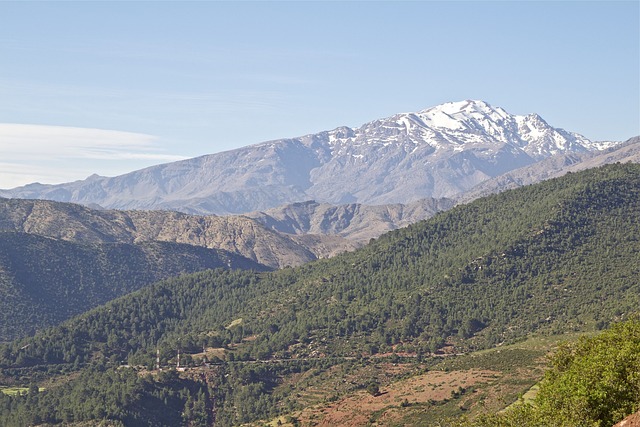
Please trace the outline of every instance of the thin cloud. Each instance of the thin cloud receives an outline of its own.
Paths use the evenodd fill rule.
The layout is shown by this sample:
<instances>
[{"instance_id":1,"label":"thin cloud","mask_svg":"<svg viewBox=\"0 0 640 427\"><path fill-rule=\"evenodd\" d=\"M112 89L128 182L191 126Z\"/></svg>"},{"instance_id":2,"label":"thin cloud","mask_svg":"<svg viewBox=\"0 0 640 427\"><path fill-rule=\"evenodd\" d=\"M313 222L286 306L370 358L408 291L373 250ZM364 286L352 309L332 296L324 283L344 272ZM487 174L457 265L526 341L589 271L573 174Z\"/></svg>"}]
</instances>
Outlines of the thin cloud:
<instances>
[{"instance_id":1,"label":"thin cloud","mask_svg":"<svg viewBox=\"0 0 640 427\"><path fill-rule=\"evenodd\" d=\"M16 187L31 183L53 183L70 182L78 179L78 169L69 169L49 167L42 165L19 163L0 162L0 188L7 189ZM91 173L87 171L83 171L85 177L90 175Z\"/></svg>"},{"instance_id":2,"label":"thin cloud","mask_svg":"<svg viewBox=\"0 0 640 427\"><path fill-rule=\"evenodd\" d=\"M184 156L165 153L158 147L156 138L151 135L119 131L98 129L24 124L0 124L0 188L8 188L33 182L56 183L85 178L92 173L111 176L159 163L184 159Z\"/></svg>"}]
</instances>

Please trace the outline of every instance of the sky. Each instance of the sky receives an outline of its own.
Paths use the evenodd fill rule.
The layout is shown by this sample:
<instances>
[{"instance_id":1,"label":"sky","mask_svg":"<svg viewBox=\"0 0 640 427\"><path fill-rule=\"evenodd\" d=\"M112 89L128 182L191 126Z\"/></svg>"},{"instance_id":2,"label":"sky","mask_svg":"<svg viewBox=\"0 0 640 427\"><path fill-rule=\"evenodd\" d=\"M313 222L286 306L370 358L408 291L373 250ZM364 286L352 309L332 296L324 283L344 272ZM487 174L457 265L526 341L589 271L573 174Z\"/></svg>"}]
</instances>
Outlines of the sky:
<instances>
[{"instance_id":1,"label":"sky","mask_svg":"<svg viewBox=\"0 0 640 427\"><path fill-rule=\"evenodd\" d=\"M594 140L625 140L640 133L640 1L500 1L322 2L114 1L16 2L0 1L0 188L10 188L35 182L52 184L83 179L93 174L113 176L152 165L224 151L269 140L305 135L344 126L357 127L369 121L403 112L418 111L447 102L478 98L514 114L537 113L553 126L576 132Z\"/></svg>"}]
</instances>

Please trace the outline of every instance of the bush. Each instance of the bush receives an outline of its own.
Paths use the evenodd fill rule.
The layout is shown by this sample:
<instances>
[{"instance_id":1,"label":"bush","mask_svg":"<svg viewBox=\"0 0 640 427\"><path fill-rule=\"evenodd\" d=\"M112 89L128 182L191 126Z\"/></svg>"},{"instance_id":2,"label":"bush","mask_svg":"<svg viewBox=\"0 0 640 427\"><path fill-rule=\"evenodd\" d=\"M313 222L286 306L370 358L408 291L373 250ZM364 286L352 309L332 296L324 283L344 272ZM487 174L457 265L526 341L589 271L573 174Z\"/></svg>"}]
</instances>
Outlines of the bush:
<instances>
[{"instance_id":1,"label":"bush","mask_svg":"<svg viewBox=\"0 0 640 427\"><path fill-rule=\"evenodd\" d=\"M367 392L373 396L375 396L379 395L379 385L375 382L370 382L367 386L366 388Z\"/></svg>"},{"instance_id":2,"label":"bush","mask_svg":"<svg viewBox=\"0 0 640 427\"><path fill-rule=\"evenodd\" d=\"M580 426L599 427L611 426L640 408L640 321L632 320L616 324L609 330L591 338L582 338L576 342L562 345L551 358L549 370L546 372L534 405L520 404L503 413L483 415L472 421L464 421L454 425L480 427L572 427Z\"/></svg>"}]
</instances>

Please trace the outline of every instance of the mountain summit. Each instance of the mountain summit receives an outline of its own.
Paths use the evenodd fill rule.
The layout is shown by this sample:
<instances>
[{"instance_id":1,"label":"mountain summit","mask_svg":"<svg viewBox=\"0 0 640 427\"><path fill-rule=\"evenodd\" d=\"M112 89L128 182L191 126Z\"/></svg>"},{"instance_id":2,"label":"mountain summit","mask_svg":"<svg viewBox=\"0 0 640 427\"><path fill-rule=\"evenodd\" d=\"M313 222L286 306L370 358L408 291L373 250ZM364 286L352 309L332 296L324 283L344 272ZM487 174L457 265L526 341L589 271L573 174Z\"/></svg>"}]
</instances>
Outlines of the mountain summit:
<instances>
[{"instance_id":1,"label":"mountain summit","mask_svg":"<svg viewBox=\"0 0 640 427\"><path fill-rule=\"evenodd\" d=\"M467 100L442 104L416 113L405 113L367 123L356 129L345 127L295 138L270 141L234 150L151 167L112 178L93 176L85 180L56 185L33 184L0 192L3 197L47 199L120 209L165 209L202 214L227 214L269 209L283 204L314 199L319 202L377 204L410 202L429 197L453 197L484 181L514 169L532 164L559 153L596 151L609 147L616 143L595 143L578 134L552 127L536 114L517 116L483 102Z\"/></svg>"}]
</instances>

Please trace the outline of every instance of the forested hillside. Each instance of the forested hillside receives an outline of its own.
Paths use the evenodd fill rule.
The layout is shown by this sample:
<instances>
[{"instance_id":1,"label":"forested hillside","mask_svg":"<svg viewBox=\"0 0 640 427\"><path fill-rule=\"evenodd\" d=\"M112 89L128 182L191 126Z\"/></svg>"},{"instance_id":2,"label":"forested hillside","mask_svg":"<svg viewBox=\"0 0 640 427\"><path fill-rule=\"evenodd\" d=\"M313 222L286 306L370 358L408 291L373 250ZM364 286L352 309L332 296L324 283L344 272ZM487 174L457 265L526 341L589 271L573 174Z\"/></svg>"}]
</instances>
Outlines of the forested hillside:
<instances>
[{"instance_id":1,"label":"forested hillside","mask_svg":"<svg viewBox=\"0 0 640 427\"><path fill-rule=\"evenodd\" d=\"M291 372L307 372L310 363L337 365L348 360L390 352L413 354L418 360L442 348L459 353L516 341L534 332L548 334L599 329L640 307L640 165L609 165L485 198L440 214L427 221L384 235L363 249L296 268L267 273L212 271L164 281L84 314L62 325L0 348L0 365L5 381L42 381L49 376L99 364L104 369L122 362L152 368L159 348L162 363L174 362L178 350L186 357L201 352L203 347L219 348L215 391L201 393L204 406L215 400L215 409L208 410L205 424L229 425L261 419L296 407L295 386L277 387ZM167 413L183 410L190 394L184 391L179 405L166 398ZM109 419L126 420L134 411L126 408L108 414ZM73 420L101 417L69 409ZM253 360L279 360L270 366L238 363ZM294 358L299 364L281 364ZM61 422L58 414L49 422ZM71 405L61 400L56 405Z\"/></svg>"},{"instance_id":2,"label":"forested hillside","mask_svg":"<svg viewBox=\"0 0 640 427\"><path fill-rule=\"evenodd\" d=\"M0 343L31 334L48 326L55 325L115 298L129 293L161 279L211 268L222 268L266 270L263 266L241 256L224 251L168 242L150 242L139 244L81 244L24 233L0 232Z\"/></svg>"}]
</instances>

